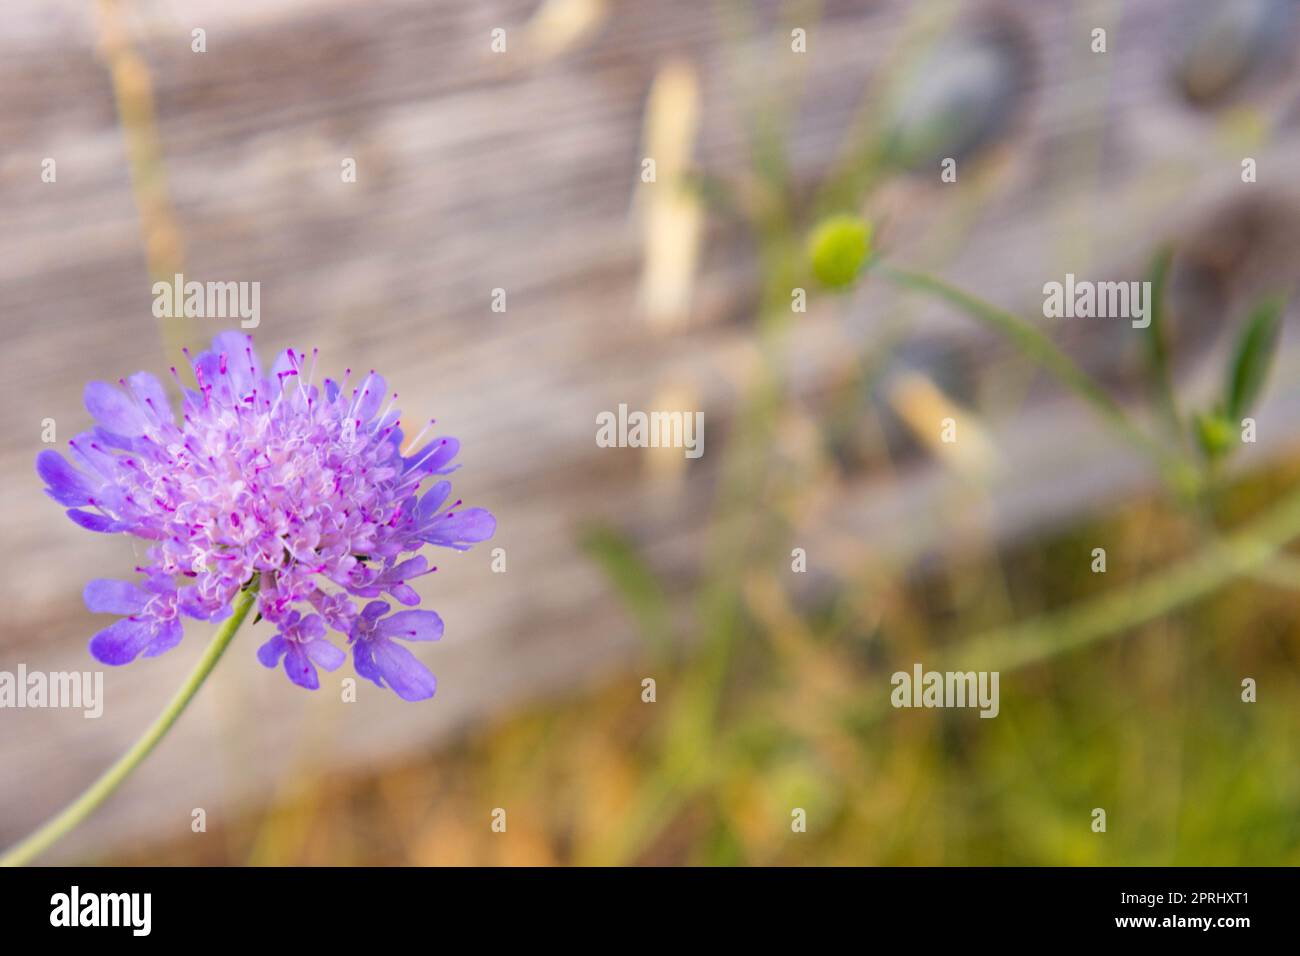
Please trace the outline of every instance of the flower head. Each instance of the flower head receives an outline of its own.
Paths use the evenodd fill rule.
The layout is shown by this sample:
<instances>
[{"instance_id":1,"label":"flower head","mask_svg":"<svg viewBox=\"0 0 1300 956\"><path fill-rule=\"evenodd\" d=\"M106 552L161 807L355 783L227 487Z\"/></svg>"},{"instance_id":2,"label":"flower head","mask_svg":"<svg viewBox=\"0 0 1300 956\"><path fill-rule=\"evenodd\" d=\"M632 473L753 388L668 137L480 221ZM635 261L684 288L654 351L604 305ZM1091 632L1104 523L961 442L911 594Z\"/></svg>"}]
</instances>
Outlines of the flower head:
<instances>
[{"instance_id":1,"label":"flower head","mask_svg":"<svg viewBox=\"0 0 1300 956\"><path fill-rule=\"evenodd\" d=\"M350 374L314 385L316 360L286 349L264 373L247 335L227 331L191 361L198 388L184 388L181 423L176 421L161 383L144 371L114 384L91 382L84 401L98 425L69 442L71 461L51 449L39 454L36 466L49 494L77 524L94 531L131 534L147 542L141 582L92 580L84 592L91 611L127 615L92 637L89 650L100 662L117 665L164 652L181 641L181 615L209 621L225 618L241 589L257 586L257 612L278 629L257 654L268 668L282 664L293 683L318 688L318 667L334 671L346 656L326 635L331 629L349 640L357 673L411 701L433 696L435 678L396 640L437 640L443 623L433 611L397 611L374 599L359 612L353 599L387 596L409 608L421 600L408 581L437 570L416 552L427 543L463 550L492 536L496 521L488 511L449 501L451 483L441 479L422 492L425 481L452 473L459 444L454 438L435 438L405 457L398 412L386 398L386 381L372 370L349 390Z\"/></svg>"}]
</instances>

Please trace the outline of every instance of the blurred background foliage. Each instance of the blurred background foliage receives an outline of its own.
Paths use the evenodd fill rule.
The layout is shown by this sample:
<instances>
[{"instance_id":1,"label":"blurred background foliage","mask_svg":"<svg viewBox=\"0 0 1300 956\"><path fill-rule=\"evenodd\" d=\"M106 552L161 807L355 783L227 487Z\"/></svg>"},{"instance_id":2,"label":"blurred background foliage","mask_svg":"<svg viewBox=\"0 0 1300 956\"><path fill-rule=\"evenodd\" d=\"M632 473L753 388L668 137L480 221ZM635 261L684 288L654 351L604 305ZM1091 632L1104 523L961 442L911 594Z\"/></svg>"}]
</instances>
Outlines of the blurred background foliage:
<instances>
[{"instance_id":1,"label":"blurred background foliage","mask_svg":"<svg viewBox=\"0 0 1300 956\"><path fill-rule=\"evenodd\" d=\"M145 847L111 862L477 865L610 864L1072 864L1295 864L1300 837L1300 776L1294 731L1300 724L1300 666L1294 589L1242 580L1115 640L1002 676L1000 716L982 721L971 711L881 709L890 671L929 657L976 621L998 619L1009 602L1024 613L1082 600L1175 558L1190 542L1186 520L1159 500L1143 500L1012 550L959 558L933 575L882 574L879 567L834 580L818 598L798 604L779 573L751 572L734 625L734 654L708 634L701 649L669 661L653 655L626 677L512 716L410 763L352 777L286 777L283 793L264 810L211 829L211 839ZM1300 480L1300 459L1231 489L1228 509L1247 513ZM1078 573L1080 562L1097 539L1130 557L1104 576ZM1243 705L1237 675L1254 675L1262 687L1258 704ZM641 702L641 673L657 675L657 703ZM1109 828L1103 836L1090 830L1092 808L1106 808ZM790 832L792 807L808 811L808 833ZM507 835L490 831L490 812L508 809Z\"/></svg>"},{"instance_id":2,"label":"blurred background foliage","mask_svg":"<svg viewBox=\"0 0 1300 956\"><path fill-rule=\"evenodd\" d=\"M883 321L899 331L856 358L824 408L794 400L788 387L788 345L801 319L789 306L792 287L823 297L857 281L889 281L891 208L880 188L945 156L985 156L987 165L971 167L966 203L999 176L995 140L1015 125L1017 89L995 55L1020 56L1014 29L1000 13L980 16L964 44L949 50L922 29L871 91L826 176L811 192L791 177L788 147L800 107L797 77L759 76L738 60L735 98L746 105L749 167L724 173L667 166L687 203L651 212L646 254L695 246L699 217L744 223L758 261L754 337L762 364L725 439L709 446L723 461L713 492L707 551L686 592L669 587L617 523L573 528L645 641L642 661L566 696L523 708L402 763L327 777L286 771L281 791L265 807L209 824L211 839L142 846L105 862L300 864L1300 864L1299 558L1269 552L1238 567L1214 557L1216 542L1294 496L1300 481L1300 454L1289 451L1250 471L1228 466L1238 419L1265 388L1286 300L1260 299L1238 317L1217 403L1185 407L1168 371L1173 343L1157 320L1145 372L1147 408L1167 416L1161 427L1134 426L1107 387L1086 377L1028 322L920 280L911 286L1009 337L1026 367L1041 366L1156 451L1151 491L1012 543L961 523L939 559L916 563L877 552L870 541L845 541L834 556L808 555L808 574L791 573L800 512L840 493L850 472L892 473L891 426L864 397L893 364L907 335L907 301ZM975 635L995 649L1031 650L1002 669L1000 716L989 721L967 711L889 709L889 674L917 662L970 661ZM1251 3L1237 22L1210 15L1190 38L1182 80L1188 99L1212 99L1247 73L1252 49L1263 58L1276 32L1259 26L1287 5ZM691 103L691 75L675 66L648 102L647 139L672 154L676 119ZM717 15L742 45L759 30L747 3L719 2ZM544 4L563 32L601 8L595 4ZM815 23L819 3L786 4L777 23ZM1195 573L1165 589L1141 589L1189 560ZM1158 290L1179 239L1151 253ZM987 488L972 480L961 508L978 513ZM1088 572L1098 542L1109 551L1106 574ZM668 286L683 279L660 262L646 272ZM139 132L138 163L156 162L148 133ZM936 4L938 23L960 20L961 5ZM1259 681L1259 702L1242 703L1241 679ZM508 810L507 834L489 828L495 807ZM807 833L791 832L791 810L807 811ZM828 230L846 233L851 248L827 248ZM1107 833L1092 832L1094 807L1107 810ZM656 702L642 701L644 677L656 680ZM789 42L784 26L766 38L774 49ZM938 244L964 242L961 223ZM1241 112L1227 113L1224 128L1239 131Z\"/></svg>"},{"instance_id":3,"label":"blurred background foliage","mask_svg":"<svg viewBox=\"0 0 1300 956\"><path fill-rule=\"evenodd\" d=\"M863 582L845 578L823 599L800 609L774 574L752 579L735 633L739 661L727 666L717 645L667 664L649 657L640 672L657 675L658 701L643 704L637 675L511 717L410 764L355 778L288 778L285 793L266 810L213 830L214 839L146 848L113 862L301 864L1032 864L1284 864L1298 862L1300 787L1294 732L1300 719L1294 590L1245 580L1102 646L1055 657L1002 680L1000 717L981 721L971 711L881 709L889 671L928 656L971 622L998 616L1007 600L1026 611L1086 599L1102 585L1077 569L1092 541L1105 540L1142 559L1107 573L1109 588L1178 554L1188 535L1184 520L1158 501L1142 501L983 563L958 560L936 576L870 578L869 593L890 595L884 607L858 599ZM1300 479L1300 460L1232 491L1232 507L1248 510ZM1236 675L1255 675L1263 688L1259 704L1243 706ZM508 808L508 836L489 831L491 808ZM1090 832L1092 807L1107 809L1107 834ZM808 833L790 832L792 807L808 811Z\"/></svg>"}]
</instances>

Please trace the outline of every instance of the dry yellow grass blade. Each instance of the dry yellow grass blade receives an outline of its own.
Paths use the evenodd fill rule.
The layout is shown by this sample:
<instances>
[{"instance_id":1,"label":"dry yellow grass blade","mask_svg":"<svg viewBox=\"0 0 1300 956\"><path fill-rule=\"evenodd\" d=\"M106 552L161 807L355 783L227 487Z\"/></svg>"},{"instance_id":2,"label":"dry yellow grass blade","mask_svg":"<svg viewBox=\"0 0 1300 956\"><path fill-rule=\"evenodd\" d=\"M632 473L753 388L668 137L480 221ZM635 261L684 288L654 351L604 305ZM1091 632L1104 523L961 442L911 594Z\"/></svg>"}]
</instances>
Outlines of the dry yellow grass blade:
<instances>
[{"instance_id":1,"label":"dry yellow grass blade","mask_svg":"<svg viewBox=\"0 0 1300 956\"><path fill-rule=\"evenodd\" d=\"M537 10L527 24L525 36L526 49L535 62L544 62L562 55L590 37L607 17L608 9L605 0L546 0Z\"/></svg>"},{"instance_id":2,"label":"dry yellow grass blade","mask_svg":"<svg viewBox=\"0 0 1300 956\"><path fill-rule=\"evenodd\" d=\"M916 437L940 459L957 471L975 477L986 477L993 471L996 460L995 450L977 415L954 401L925 376L915 372L901 374L888 392L888 401Z\"/></svg>"},{"instance_id":3,"label":"dry yellow grass blade","mask_svg":"<svg viewBox=\"0 0 1300 956\"><path fill-rule=\"evenodd\" d=\"M641 216L644 258L638 299L641 312L651 327L662 332L679 328L687 322L698 263L703 214L697 197L685 187L684 176L688 172L699 126L700 101L699 84L695 69L686 61L674 60L662 67L654 81L647 102L644 124L642 163L639 172L637 200ZM653 162L653 181L646 182L648 160Z\"/></svg>"},{"instance_id":4,"label":"dry yellow grass blade","mask_svg":"<svg viewBox=\"0 0 1300 956\"><path fill-rule=\"evenodd\" d=\"M650 406L650 410L669 414L680 413L682 424L681 437L684 441L688 434L696 444L704 441L703 433L695 433L695 413L702 410L701 399L695 387L682 383L670 383L662 386L657 390ZM688 459L684 448L667 442L659 447L646 449L643 459L645 472L650 479L666 488L678 488L684 478ZM660 436L661 441L679 437L672 427L667 427Z\"/></svg>"},{"instance_id":5,"label":"dry yellow grass blade","mask_svg":"<svg viewBox=\"0 0 1300 956\"><path fill-rule=\"evenodd\" d=\"M183 241L166 180L160 136L158 130L152 77L145 61L133 43L123 5L116 0L100 0L97 6L98 52L109 73L115 102L127 151L133 193L139 216L150 279L170 281L173 275L183 271ZM199 344L184 334L175 322L163 318L159 323L159 331L168 363L184 368L183 346Z\"/></svg>"}]
</instances>

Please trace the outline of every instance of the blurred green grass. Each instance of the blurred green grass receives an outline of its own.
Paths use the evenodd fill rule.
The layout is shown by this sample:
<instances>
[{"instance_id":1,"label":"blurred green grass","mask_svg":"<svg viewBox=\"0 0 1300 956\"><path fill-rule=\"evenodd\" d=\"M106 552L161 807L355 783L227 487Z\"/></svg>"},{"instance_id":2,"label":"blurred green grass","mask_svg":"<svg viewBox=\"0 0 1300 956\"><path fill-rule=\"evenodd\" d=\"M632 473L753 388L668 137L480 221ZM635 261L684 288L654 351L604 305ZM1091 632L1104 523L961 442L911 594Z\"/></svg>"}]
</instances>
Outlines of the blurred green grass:
<instances>
[{"instance_id":1,"label":"blurred green grass","mask_svg":"<svg viewBox=\"0 0 1300 956\"><path fill-rule=\"evenodd\" d=\"M1112 640L1003 675L1000 717L982 721L973 710L881 710L895 665L934 654L948 642L954 616L977 615L983 591L961 586L988 573L982 559L899 585L883 617L831 611L836 597L797 607L773 577L754 582L738 627L736 663L720 693L716 720L682 719L683 691L718 672L707 643L668 662L648 649L645 664L583 694L527 709L442 749L376 774L287 781L288 796L204 835L146 849L110 862L304 864L532 865L593 863L982 865L1293 864L1300 862L1300 772L1293 733L1300 724L1300 651L1296 603L1288 590L1245 580ZM1144 561L1117 562L1105 576L1110 589L1169 558L1191 539L1183 517L1152 498L1002 552L999 563L1016 605L1072 603L1094 594L1099 576L1077 573L1092 541L1148 542ZM1299 458L1233 488L1222 502L1225 513L1252 513L1300 476ZM641 676L657 677L658 702L641 702ZM1241 678L1258 681L1258 703L1241 701ZM506 834L490 831L494 807L509 811ZM793 807L807 810L807 833L790 831ZM1107 810L1107 832L1091 831L1093 807Z\"/></svg>"}]
</instances>

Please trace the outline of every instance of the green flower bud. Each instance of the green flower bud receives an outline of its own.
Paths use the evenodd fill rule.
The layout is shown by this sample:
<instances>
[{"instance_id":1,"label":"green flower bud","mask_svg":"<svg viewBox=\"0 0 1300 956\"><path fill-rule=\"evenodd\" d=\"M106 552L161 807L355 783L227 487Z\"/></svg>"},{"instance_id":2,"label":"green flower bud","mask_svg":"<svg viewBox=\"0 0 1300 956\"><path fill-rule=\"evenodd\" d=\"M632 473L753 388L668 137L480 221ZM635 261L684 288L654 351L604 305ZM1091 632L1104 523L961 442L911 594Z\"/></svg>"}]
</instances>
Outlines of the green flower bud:
<instances>
[{"instance_id":1,"label":"green flower bud","mask_svg":"<svg viewBox=\"0 0 1300 956\"><path fill-rule=\"evenodd\" d=\"M844 288L853 284L860 272L870 250L871 226L858 216L840 214L822 221L813 231L808 241L808 254L814 275L825 287Z\"/></svg>"}]
</instances>

